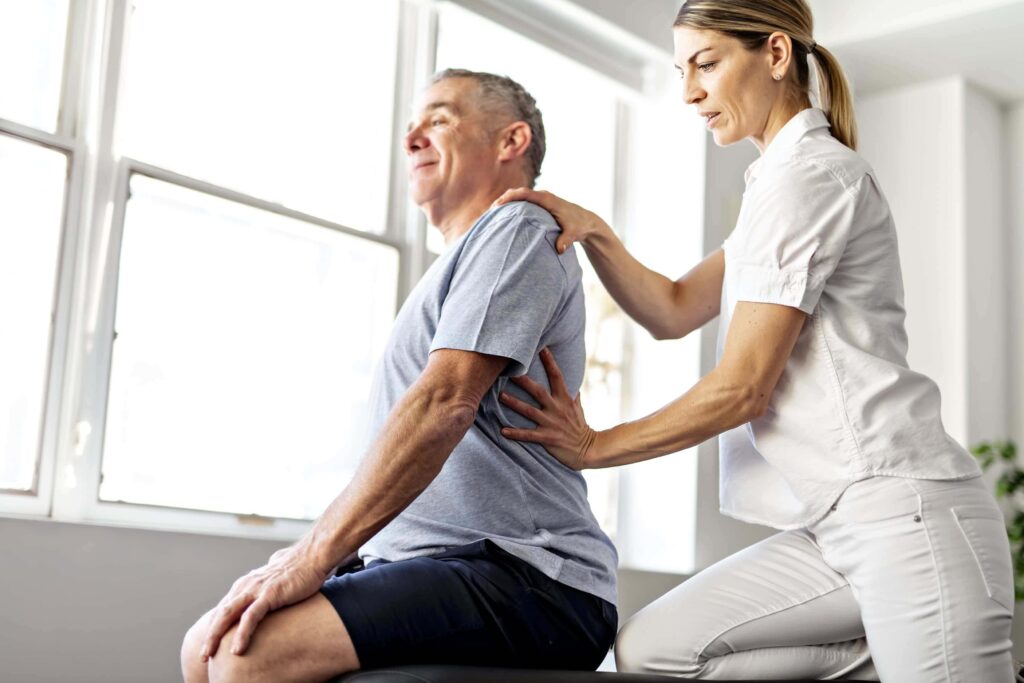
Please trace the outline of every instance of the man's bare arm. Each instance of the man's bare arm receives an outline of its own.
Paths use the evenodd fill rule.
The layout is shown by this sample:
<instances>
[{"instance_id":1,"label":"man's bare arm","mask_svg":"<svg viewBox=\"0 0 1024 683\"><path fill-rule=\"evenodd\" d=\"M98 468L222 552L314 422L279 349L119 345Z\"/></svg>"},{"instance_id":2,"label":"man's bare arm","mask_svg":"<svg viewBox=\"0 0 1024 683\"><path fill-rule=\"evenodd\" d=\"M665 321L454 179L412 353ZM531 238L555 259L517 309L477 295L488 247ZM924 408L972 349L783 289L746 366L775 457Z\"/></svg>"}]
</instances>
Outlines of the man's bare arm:
<instances>
[{"instance_id":1,"label":"man's bare arm","mask_svg":"<svg viewBox=\"0 0 1024 683\"><path fill-rule=\"evenodd\" d=\"M432 353L422 374L395 406L351 482L319 518L310 532L294 545L275 554L268 564L237 580L213 613L201 653L204 660L215 655L222 638L236 622L239 626L232 643L232 653L243 655L259 622L268 612L300 602L314 595L333 569L403 510L429 485L472 423L483 396L509 362L506 358L465 351L441 349Z\"/></svg>"},{"instance_id":2,"label":"man's bare arm","mask_svg":"<svg viewBox=\"0 0 1024 683\"><path fill-rule=\"evenodd\" d=\"M426 369L394 408L352 481L327 509L311 531L310 538L322 566L333 566L355 551L394 518L420 494L438 474L452 451L471 426L482 398L509 362L506 358L464 351L441 349L431 353Z\"/></svg>"}]
</instances>

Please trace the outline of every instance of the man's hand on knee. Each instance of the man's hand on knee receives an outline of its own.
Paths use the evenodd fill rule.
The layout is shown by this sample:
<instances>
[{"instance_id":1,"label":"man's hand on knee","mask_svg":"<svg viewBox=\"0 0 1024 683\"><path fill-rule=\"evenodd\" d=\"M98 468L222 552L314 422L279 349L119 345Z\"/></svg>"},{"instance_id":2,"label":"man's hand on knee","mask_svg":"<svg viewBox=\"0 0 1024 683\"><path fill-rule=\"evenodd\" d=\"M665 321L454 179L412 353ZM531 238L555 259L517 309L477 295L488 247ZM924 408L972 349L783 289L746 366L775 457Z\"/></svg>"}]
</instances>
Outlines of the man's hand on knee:
<instances>
[{"instance_id":1,"label":"man's hand on knee","mask_svg":"<svg viewBox=\"0 0 1024 683\"><path fill-rule=\"evenodd\" d=\"M200 653L202 661L208 661L217 651L222 638L234 625L239 624L232 645L232 653L237 655L244 654L260 621L271 611L297 603L315 594L330 573L330 568L321 568L303 543L274 553L267 565L250 572L237 580L212 613Z\"/></svg>"}]
</instances>

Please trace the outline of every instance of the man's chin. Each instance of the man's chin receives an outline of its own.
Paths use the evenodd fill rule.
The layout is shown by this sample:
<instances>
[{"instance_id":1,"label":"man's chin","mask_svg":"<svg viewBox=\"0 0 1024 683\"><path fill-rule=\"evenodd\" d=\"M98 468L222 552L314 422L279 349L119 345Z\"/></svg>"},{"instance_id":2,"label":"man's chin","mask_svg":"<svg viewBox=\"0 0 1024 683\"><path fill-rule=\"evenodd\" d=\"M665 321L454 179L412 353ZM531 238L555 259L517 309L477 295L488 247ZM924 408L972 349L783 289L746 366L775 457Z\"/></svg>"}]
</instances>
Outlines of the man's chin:
<instances>
[{"instance_id":1,"label":"man's chin","mask_svg":"<svg viewBox=\"0 0 1024 683\"><path fill-rule=\"evenodd\" d=\"M416 188L410 188L408 195L410 200L418 207L422 210L426 211L431 201L432 197L430 193Z\"/></svg>"}]
</instances>

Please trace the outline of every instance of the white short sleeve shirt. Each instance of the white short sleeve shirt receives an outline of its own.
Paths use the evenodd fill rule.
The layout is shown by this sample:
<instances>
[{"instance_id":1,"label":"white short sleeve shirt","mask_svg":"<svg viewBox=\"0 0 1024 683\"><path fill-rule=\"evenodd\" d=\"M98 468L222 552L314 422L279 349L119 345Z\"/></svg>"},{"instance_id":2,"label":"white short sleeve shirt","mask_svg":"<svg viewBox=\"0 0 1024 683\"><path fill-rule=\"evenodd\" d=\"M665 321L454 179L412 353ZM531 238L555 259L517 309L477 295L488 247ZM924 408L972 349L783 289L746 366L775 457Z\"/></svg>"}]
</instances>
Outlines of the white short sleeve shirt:
<instances>
[{"instance_id":1,"label":"white short sleeve shirt","mask_svg":"<svg viewBox=\"0 0 1024 683\"><path fill-rule=\"evenodd\" d=\"M720 496L722 512L735 518L785 529L805 527L820 519L849 484L876 475L952 480L980 475L974 458L945 432L940 416L940 395L934 381L907 368L904 296L895 229L887 204L866 161L830 135L827 118L819 108L801 111L781 129L760 158L748 168L743 202L735 228L724 244L725 264L718 349L719 359L737 301L782 304L809 314L764 416L720 435Z\"/></svg>"}]
</instances>

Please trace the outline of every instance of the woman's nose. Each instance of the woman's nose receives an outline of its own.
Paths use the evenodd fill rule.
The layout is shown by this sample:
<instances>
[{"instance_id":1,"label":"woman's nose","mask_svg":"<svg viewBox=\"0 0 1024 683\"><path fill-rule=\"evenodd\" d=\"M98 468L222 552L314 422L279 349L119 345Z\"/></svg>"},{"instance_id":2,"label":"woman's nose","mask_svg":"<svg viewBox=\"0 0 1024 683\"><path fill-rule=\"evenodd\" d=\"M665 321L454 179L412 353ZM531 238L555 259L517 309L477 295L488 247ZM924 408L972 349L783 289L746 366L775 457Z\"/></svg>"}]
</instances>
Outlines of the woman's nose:
<instances>
[{"instance_id":1,"label":"woman's nose","mask_svg":"<svg viewBox=\"0 0 1024 683\"><path fill-rule=\"evenodd\" d=\"M684 97L687 104L695 104L701 101L706 95L705 91L692 81L690 81L685 87Z\"/></svg>"}]
</instances>

